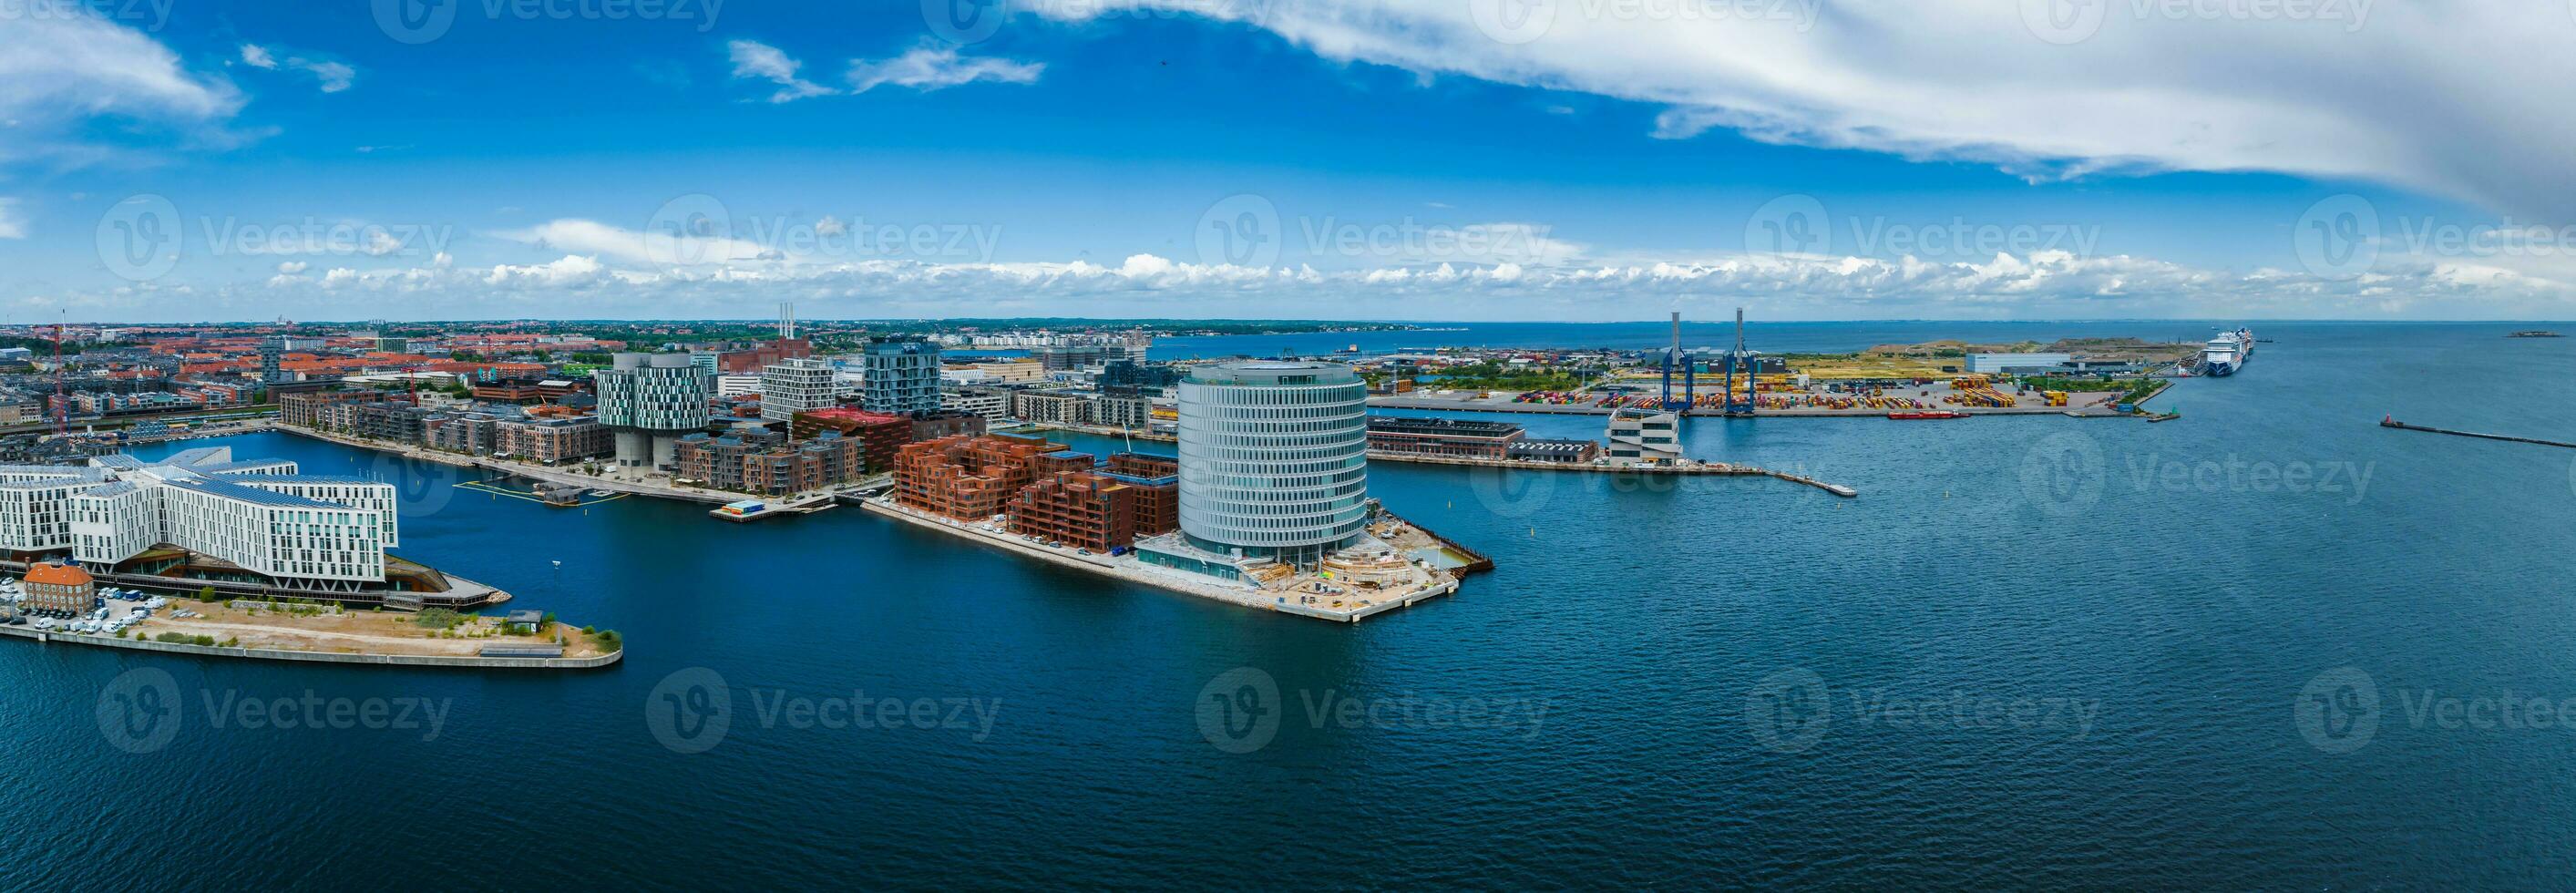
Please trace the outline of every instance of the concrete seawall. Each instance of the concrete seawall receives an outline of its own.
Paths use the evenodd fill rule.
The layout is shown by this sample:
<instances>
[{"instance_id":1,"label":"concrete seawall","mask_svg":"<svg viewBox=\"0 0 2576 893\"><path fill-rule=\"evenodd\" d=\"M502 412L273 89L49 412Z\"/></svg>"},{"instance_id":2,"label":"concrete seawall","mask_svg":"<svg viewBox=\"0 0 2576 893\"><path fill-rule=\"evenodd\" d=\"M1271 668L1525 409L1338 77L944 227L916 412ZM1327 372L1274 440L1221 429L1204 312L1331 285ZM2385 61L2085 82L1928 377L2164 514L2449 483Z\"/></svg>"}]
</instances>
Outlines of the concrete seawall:
<instances>
[{"instance_id":1,"label":"concrete seawall","mask_svg":"<svg viewBox=\"0 0 2576 893\"><path fill-rule=\"evenodd\" d=\"M239 659L387 666L464 668L469 669L543 669L570 670L602 668L621 662L624 649L590 658L553 658L367 654L296 651L214 646L40 631L19 627L0 627L0 635L29 639L42 643L53 643Z\"/></svg>"}]
</instances>

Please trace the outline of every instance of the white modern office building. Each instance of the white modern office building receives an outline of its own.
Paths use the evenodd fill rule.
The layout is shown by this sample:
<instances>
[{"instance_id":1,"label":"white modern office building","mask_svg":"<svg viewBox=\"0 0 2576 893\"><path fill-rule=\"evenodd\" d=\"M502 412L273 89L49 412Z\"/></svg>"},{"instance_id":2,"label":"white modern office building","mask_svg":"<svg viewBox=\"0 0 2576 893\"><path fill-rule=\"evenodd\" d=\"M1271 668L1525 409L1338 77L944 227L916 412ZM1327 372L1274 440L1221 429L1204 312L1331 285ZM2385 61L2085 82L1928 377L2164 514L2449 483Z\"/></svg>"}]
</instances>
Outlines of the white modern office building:
<instances>
[{"instance_id":1,"label":"white modern office building","mask_svg":"<svg viewBox=\"0 0 2576 893\"><path fill-rule=\"evenodd\" d=\"M615 431L617 464L627 467L665 467L674 463L677 438L705 430L710 421L710 378L689 354L616 353L609 368L594 372L598 420Z\"/></svg>"},{"instance_id":2,"label":"white modern office building","mask_svg":"<svg viewBox=\"0 0 2576 893\"><path fill-rule=\"evenodd\" d=\"M942 409L966 412L981 416L994 423L1009 418L1012 405L1012 392L1000 388L952 385L944 388L941 397Z\"/></svg>"},{"instance_id":3,"label":"white modern office building","mask_svg":"<svg viewBox=\"0 0 2576 893\"><path fill-rule=\"evenodd\" d=\"M827 361L811 358L791 358L765 367L760 388L763 419L789 423L797 413L835 406L836 370Z\"/></svg>"},{"instance_id":4,"label":"white modern office building","mask_svg":"<svg viewBox=\"0 0 2576 893\"><path fill-rule=\"evenodd\" d=\"M226 446L185 451L151 464L120 454L93 458L89 466L0 466L0 547L20 553L68 552L73 562L104 570L156 548L176 547L292 586L330 591L380 585L386 580L386 550L399 544L394 485L353 477L299 475L293 462L279 460L234 462Z\"/></svg>"},{"instance_id":5,"label":"white modern office building","mask_svg":"<svg viewBox=\"0 0 2576 893\"><path fill-rule=\"evenodd\" d=\"M1606 433L1608 444L1605 454L1613 463L1625 465L1636 464L1665 465L1678 463L1685 458L1678 439L1680 415L1670 412L1623 409L1614 412L1609 421Z\"/></svg>"},{"instance_id":6,"label":"white modern office building","mask_svg":"<svg viewBox=\"0 0 2576 893\"><path fill-rule=\"evenodd\" d=\"M1191 546L1222 555L1265 558L1308 567L1363 533L1366 515L1366 384L1350 367L1331 363L1295 361L1244 361L1196 367L1179 386L1179 524Z\"/></svg>"}]
</instances>

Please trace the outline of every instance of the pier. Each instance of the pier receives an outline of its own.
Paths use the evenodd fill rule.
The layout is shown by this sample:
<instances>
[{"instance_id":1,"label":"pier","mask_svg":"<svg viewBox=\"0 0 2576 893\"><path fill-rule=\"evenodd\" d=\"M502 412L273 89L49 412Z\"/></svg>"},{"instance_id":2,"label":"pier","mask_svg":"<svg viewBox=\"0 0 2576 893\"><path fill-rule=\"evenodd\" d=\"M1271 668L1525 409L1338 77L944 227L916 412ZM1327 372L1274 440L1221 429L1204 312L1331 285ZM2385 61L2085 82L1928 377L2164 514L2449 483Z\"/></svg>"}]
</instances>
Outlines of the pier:
<instances>
[{"instance_id":1,"label":"pier","mask_svg":"<svg viewBox=\"0 0 2576 893\"><path fill-rule=\"evenodd\" d=\"M833 508L838 504L836 495L826 493L806 497L795 501L773 505L758 499L745 499L708 511L711 517L735 523L747 523L777 516L812 514ZM743 510L747 504L758 506L749 510Z\"/></svg>"},{"instance_id":2,"label":"pier","mask_svg":"<svg viewBox=\"0 0 2576 893\"><path fill-rule=\"evenodd\" d=\"M2380 424L2382 427L2456 436L2576 449L2576 443L2563 442L2516 436L2462 431L2417 425L2397 421L2391 417L2384 417Z\"/></svg>"}]
</instances>

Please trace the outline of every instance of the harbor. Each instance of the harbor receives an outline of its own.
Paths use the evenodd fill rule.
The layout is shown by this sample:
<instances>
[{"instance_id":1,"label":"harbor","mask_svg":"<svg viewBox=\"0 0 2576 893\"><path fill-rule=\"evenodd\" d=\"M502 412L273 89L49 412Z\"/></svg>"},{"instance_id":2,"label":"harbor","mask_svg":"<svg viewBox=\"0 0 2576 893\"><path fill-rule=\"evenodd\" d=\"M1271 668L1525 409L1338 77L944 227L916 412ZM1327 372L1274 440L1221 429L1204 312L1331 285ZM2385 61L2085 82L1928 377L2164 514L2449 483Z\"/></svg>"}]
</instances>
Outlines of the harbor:
<instances>
[{"instance_id":1,"label":"harbor","mask_svg":"<svg viewBox=\"0 0 2576 893\"><path fill-rule=\"evenodd\" d=\"M1504 456L1430 455L1393 449L1371 448L1365 454L1369 462L1380 462L1525 471L1670 476L1765 476L1817 488L1842 497L1857 497L1857 489L1746 464L1681 459L1655 462L1615 462L1605 459L1578 461ZM1054 423L1025 425L1013 430L1037 432L1065 432L1130 441L1177 443L1178 437L1165 433Z\"/></svg>"},{"instance_id":2,"label":"harbor","mask_svg":"<svg viewBox=\"0 0 2576 893\"><path fill-rule=\"evenodd\" d=\"M2305 822L2330 847L2354 826L2379 841L2459 827L2478 811L2435 797L2438 823L2408 818L2303 767L2397 761L2390 784L2442 777L2441 746L2457 736L2387 724L2357 763L2307 747L2286 704L2320 670L2354 661L2350 641L2419 656L2456 645L2470 661L2406 671L2404 682L2470 692L2503 679L2544 678L2561 607L2547 587L2500 587L2465 611L2434 582L2492 574L2494 557L2457 549L2462 540L2506 541L2567 510L2567 453L2406 436L2367 424L2393 400L2410 423L2574 441L2549 429L2517 430L2512 409L2444 417L2442 383L2410 377L2394 341L2473 358L2468 374L2525 375L2502 355L2575 341L2505 341L2495 328L2268 326L2265 360L2228 379L2183 379L2150 407L2179 399L2189 422L2133 426L2031 417L1764 424L1693 418L1680 431L1685 453L1853 486L1861 499L1741 478L1551 474L1371 460L1368 493L1396 515L1490 556L1497 566L1449 592L1349 624L1168 591L1018 551L845 505L816 515L740 526L704 517L718 502L627 498L580 513L446 487L443 469L280 431L229 440L240 455L292 458L316 475L404 472L439 484L406 500L403 556L484 582L573 623L616 627L633 647L608 672L431 672L14 639L24 731L61 757L19 791L59 799L48 778L97 778L136 799L187 786L194 765L247 765L239 808L290 813L341 794L330 777L274 761L282 751L394 773L468 757L564 781L616 814L686 823L703 791L856 790L865 798L824 798L802 818L755 818L683 856L788 884L803 864L743 855L815 821L850 825L910 848L970 845L977 806L935 807L940 825L890 820L866 804L914 792L907 778L850 780L851 761L907 767L933 789L969 797L1007 783L1070 813L1141 815L1134 823L1053 822L1006 854L1021 866L1092 865L1133 838L1232 853L1190 810L1121 795L1047 787L1069 770L1132 791L1224 783L1226 772L1313 774L1255 812L1266 821L1403 822L1336 754L1420 754L1388 765L1462 810L1444 828L1508 826L1527 817L1478 793L1578 783L1586 802L1618 802L1675 747L1720 753L1721 783L1672 792L1669 812L1728 810L1795 826L1781 841L1821 828L1759 791L1776 771L1820 772L1867 795L1829 821L1900 843L1951 804L2114 803L2140 785L2181 792L2225 775L2278 799L2332 803L2353 822ZM160 759L138 760L101 742L94 713L105 682L139 666L167 668L183 696L453 698L458 720L431 746L403 736L186 728ZM1743 696L1786 667L1811 670L1840 693L1883 685L1918 698L2099 696L2106 723L2080 741L2067 729L1862 727L1840 712L1816 747L1794 755L1767 749L1741 716ZM802 730L756 724L753 692L813 698L863 685L869 698L999 697L1006 705L986 743L952 732ZM2381 462L2367 497L2132 487L2131 459L2152 451L2169 459L2318 457ZM2107 484L2080 515L2185 524L2191 535L2070 540L2071 518L2031 491L2023 465L2035 442L2070 431L2101 445ZM1328 694L1349 699L1549 700L1545 731L1306 723ZM732 690L733 729L711 753L676 756L645 729L642 707L665 676L697 667L718 672ZM1242 756L1208 748L1194 717L1207 683L1245 666L1277 679L1283 730L1265 750ZM435 820L477 851L507 849L532 831L618 845L569 818L490 828L486 797L437 798L416 818L334 816L373 838ZM1587 846L1638 838L1720 862L1735 849L1651 820L1580 836ZM2550 736L2480 737L2480 752L2537 770L2559 756ZM1669 677L1714 686L1716 712L1640 709ZM1604 418L1500 416L1536 438L1599 439ZM2179 749L2111 729L2196 727L2225 746ZM1435 829L1403 862L1428 867L1476 835ZM2242 670L2218 674L2181 646L2195 637L2225 644ZM87 829L30 828L27 854L80 846ZM2152 865L2172 852L2163 837L2111 841L2112 850ZM2435 469L2455 465L2525 487L2467 490ZM1999 750L2021 771L2066 773L1994 787ZM1297 863L1359 885L1368 878L1320 854ZM185 824L221 810L174 798L164 815ZM1060 435L1073 450L1115 453L1121 438ZM1930 758L1964 769L1928 781L1901 771ZM1940 861L1943 847L1893 845L1891 858ZM2105 760L2135 761L2145 780L2097 772ZM2087 841L2099 828L2064 821L2047 833ZM2411 383L2395 396L2349 383L2384 378ZM2554 547L2513 553L2552 574ZM2295 623L2327 624L2315 641L2279 635ZM2390 575L2388 586L2353 587L2355 568ZM2186 844L2223 847L2191 816ZM435 877L469 887L482 872L442 868ZM2531 378L2539 400L2565 395L2553 378ZM2162 697L2216 679L2211 698ZM2289 569L2250 587L2246 567ZM2416 878L2393 856L2370 867Z\"/></svg>"}]
</instances>

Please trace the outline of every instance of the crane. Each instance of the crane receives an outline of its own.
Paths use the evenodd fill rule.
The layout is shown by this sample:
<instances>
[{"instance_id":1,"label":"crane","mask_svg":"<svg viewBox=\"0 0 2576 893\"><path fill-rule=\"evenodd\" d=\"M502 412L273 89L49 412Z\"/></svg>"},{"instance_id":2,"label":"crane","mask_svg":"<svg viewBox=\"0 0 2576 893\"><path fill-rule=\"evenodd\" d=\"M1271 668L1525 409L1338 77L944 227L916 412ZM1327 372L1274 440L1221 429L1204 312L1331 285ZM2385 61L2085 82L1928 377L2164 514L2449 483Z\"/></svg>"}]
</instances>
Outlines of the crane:
<instances>
[{"instance_id":1,"label":"crane","mask_svg":"<svg viewBox=\"0 0 2576 893\"><path fill-rule=\"evenodd\" d=\"M1732 351L1727 355L1724 400L1724 410L1727 415L1753 415L1757 408L1755 379L1752 365L1753 353L1745 347L1744 312L1740 306L1736 312L1736 342ZM1735 377L1739 369L1745 377L1745 391L1741 399L1736 396Z\"/></svg>"}]
</instances>

